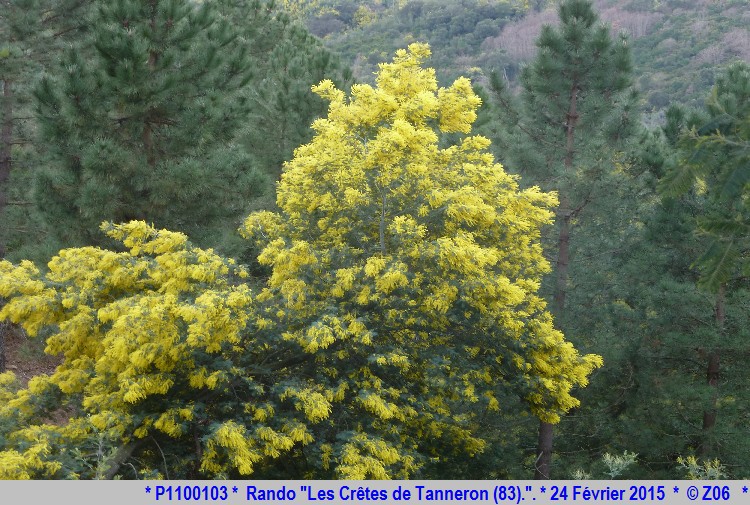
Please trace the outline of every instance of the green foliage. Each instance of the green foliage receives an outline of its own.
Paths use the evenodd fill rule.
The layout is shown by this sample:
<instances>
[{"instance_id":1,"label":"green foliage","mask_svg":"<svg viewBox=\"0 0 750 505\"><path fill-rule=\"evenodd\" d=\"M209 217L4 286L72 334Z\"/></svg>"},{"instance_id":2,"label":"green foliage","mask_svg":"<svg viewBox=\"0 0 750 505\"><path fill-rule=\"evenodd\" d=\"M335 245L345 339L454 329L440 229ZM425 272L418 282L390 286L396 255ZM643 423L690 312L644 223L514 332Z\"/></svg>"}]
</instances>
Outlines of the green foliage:
<instances>
[{"instance_id":1,"label":"green foliage","mask_svg":"<svg viewBox=\"0 0 750 505\"><path fill-rule=\"evenodd\" d=\"M506 23L521 16L526 8L522 2L467 0L460 2L448 2L437 0L412 0L385 5L383 1L359 2L348 0L331 2L337 14L328 13L308 19L307 25L313 33L324 38L326 45L339 53L349 61L356 61L355 71L358 78L365 82L370 82L379 62L399 47L414 41L428 42L434 49L433 59L440 80L454 79L460 75L467 75L470 68L479 65L474 61L466 65L465 60L473 60L480 51L480 46L485 39L497 35ZM369 23L357 23L357 12L365 6L371 14Z\"/></svg>"},{"instance_id":2,"label":"green foliage","mask_svg":"<svg viewBox=\"0 0 750 505\"><path fill-rule=\"evenodd\" d=\"M26 245L24 252L33 257L45 256L39 245L46 233L31 204L28 189L32 184L31 169L41 164L39 153L40 149L35 138L35 125L32 120L33 112L31 91L46 62L58 55L62 46L79 33L80 29L79 13L84 9L78 0L63 0L55 2L47 0L9 0L4 2L0 11L0 31L3 35L0 41L0 256L11 257ZM34 244L23 244L30 235L34 237Z\"/></svg>"},{"instance_id":3,"label":"green foliage","mask_svg":"<svg viewBox=\"0 0 750 505\"><path fill-rule=\"evenodd\" d=\"M742 17L747 7L743 2L734 0L720 3L711 1L693 2L631 2L632 10L642 16L649 16L653 21L650 29L632 43L634 56L639 62L640 85L648 107L664 108L669 104L680 104L692 107L702 107L705 96L724 66L738 60L747 60L750 49L745 38L747 21Z\"/></svg>"},{"instance_id":4,"label":"green foliage","mask_svg":"<svg viewBox=\"0 0 750 505\"><path fill-rule=\"evenodd\" d=\"M729 67L718 80L707 102L708 117L698 126L682 132L681 145L685 153L684 159L667 174L662 183L663 190L672 195L683 194L695 187L697 192L705 192L711 204L698 222L700 228L712 238L711 244L697 260L697 264L701 271L701 284L711 290L716 291L734 275L738 266L745 268L740 253L746 248L745 239L750 221L750 210L747 205L746 197L750 181L750 66L742 62Z\"/></svg>"},{"instance_id":5,"label":"green foliage","mask_svg":"<svg viewBox=\"0 0 750 505\"><path fill-rule=\"evenodd\" d=\"M617 454L604 453L600 460L594 463L593 467L589 473L579 468L572 472L571 477L576 480L590 480L594 478L613 479L623 478L623 474L627 474L628 469L637 463L637 454L629 452L626 449L621 455Z\"/></svg>"},{"instance_id":6,"label":"green foliage","mask_svg":"<svg viewBox=\"0 0 750 505\"><path fill-rule=\"evenodd\" d=\"M211 2L197 6L189 1L149 2L123 0L116 2L94 2L91 14L92 33L68 52L62 65L40 83L35 93L42 136L46 144L49 164L37 174L36 203L57 238L65 244L101 243L93 231L104 218L118 220L147 219L158 224L191 232L198 241L221 235L222 230L232 226L232 219L244 213L248 201L263 189L262 175L252 167L252 160L235 141L240 125L248 118L248 100L240 93L252 77L247 44ZM84 54L94 49L91 58Z\"/></svg>"},{"instance_id":7,"label":"green foliage","mask_svg":"<svg viewBox=\"0 0 750 505\"><path fill-rule=\"evenodd\" d=\"M256 79L242 92L251 105L247 122L240 135L240 142L253 158L254 164L275 180L279 178L283 162L291 159L294 148L310 140L313 133L309 126L314 119L326 113L326 103L311 91L311 87L324 79L330 79L346 90L351 84L351 71L341 65L337 57L330 52L301 25L284 13L266 8L266 4L257 0L253 2L235 2L225 8L234 18L243 20L239 28L248 42Z\"/></svg>"},{"instance_id":8,"label":"green foliage","mask_svg":"<svg viewBox=\"0 0 750 505\"><path fill-rule=\"evenodd\" d=\"M636 463L637 454L624 451L622 455L612 455L608 453L605 453L601 460L607 468L606 475L611 479L617 479L627 468Z\"/></svg>"},{"instance_id":9,"label":"green foliage","mask_svg":"<svg viewBox=\"0 0 750 505\"><path fill-rule=\"evenodd\" d=\"M570 324L571 333L591 345L608 332L605 321L596 321L597 312L588 309L600 306L609 298L621 243L632 239L636 228L637 210L629 195L640 190L641 181L634 177L625 150L637 127L629 52L622 39L613 40L606 26L600 24L590 2L574 0L560 3L559 11L561 23L558 27L545 26L537 43L538 57L522 72L523 89L519 97L513 96L497 74L491 81L493 95L488 114L495 114L498 119L485 123L485 129L493 136L499 158L523 176L525 184L539 184L544 190L556 190L560 196L557 227L547 229L545 249L559 257L554 279L542 288L547 297L556 299L557 316L563 326ZM572 301L562 302L569 296Z\"/></svg>"},{"instance_id":10,"label":"green foliage","mask_svg":"<svg viewBox=\"0 0 750 505\"><path fill-rule=\"evenodd\" d=\"M514 96L504 81L496 74L491 77L492 101L487 113L498 117L483 126L495 138L498 157L523 176L524 184L539 184L544 190L557 190L560 200L555 228L547 228L543 238L547 254L556 259L554 275L548 277L541 290L551 303L558 323L577 345L603 355L605 364L592 387L606 398L613 392L609 378L621 376L623 359L631 350L625 326L619 324L631 309L623 295L629 281L620 271L639 236L640 204L630 196L642 192L644 182L633 169L627 150L637 130L636 98L632 88L630 53L625 39L612 37L607 26L600 23L590 1L569 0L559 3L559 26L544 26L537 42L537 56L521 73L521 96ZM582 460L599 456L606 451L597 444L599 427L595 421L584 428L576 425L592 411L601 411L601 398L584 391L587 400L580 409L588 414L578 417L579 411L562 422L558 439L564 453L583 446L593 449ZM591 433L588 442L571 439L579 433ZM572 459L573 467L584 466Z\"/></svg>"},{"instance_id":11,"label":"green foliage","mask_svg":"<svg viewBox=\"0 0 750 505\"><path fill-rule=\"evenodd\" d=\"M519 98L514 97L501 78L495 73L490 81L494 102L492 112L502 119L493 132L498 155L503 157L514 170L524 175L527 182L560 191L570 202L570 209L581 209L613 188L606 188L618 174L613 168L614 148L623 143L634 131L637 117L631 79L632 66L628 47L622 38L613 40L607 27L599 23L589 1L568 1L560 4L561 27L545 26L537 42L538 50L537 58L523 70L521 78L522 92ZM569 138L573 138L574 146L568 146Z\"/></svg>"},{"instance_id":12,"label":"green foliage","mask_svg":"<svg viewBox=\"0 0 750 505\"><path fill-rule=\"evenodd\" d=\"M674 107L667 112L664 128L641 136L628 157L631 173L639 172L643 184L637 192L638 205L630 207L638 212L628 215L635 223L629 241L606 260L612 272L605 277L605 288L587 285L581 292L596 294L586 306L599 315L592 330L603 336L608 346L601 351L607 364L582 394L582 406L562 424L561 451L589 447L588 455L627 450L639 453L639 463L628 474L645 478L683 478L685 473L676 470L676 456L702 451L705 458L720 458L728 475L740 475L747 462L747 441L744 433L746 367L747 317L747 293L743 281L730 276L723 305L725 314L722 328L717 323L717 296L696 286L703 271L693 266L716 239L700 228L724 206L713 203L706 177L699 185L688 179L686 194L659 194L657 189L678 170L687 169L679 165L687 158L681 147L686 133L709 121L702 112ZM718 388L706 384L707 366L711 353L718 353L722 364ZM704 430L700 419L714 410L718 418L712 430ZM714 222L717 231L739 230L737 222ZM603 303L608 292L615 302L609 307ZM589 272L603 270L588 260ZM619 202L620 206L633 205L632 197ZM576 466L589 469L585 456ZM689 167L699 172L704 168Z\"/></svg>"},{"instance_id":13,"label":"green foliage","mask_svg":"<svg viewBox=\"0 0 750 505\"><path fill-rule=\"evenodd\" d=\"M290 159L294 147L311 139L310 122L325 112L325 104L309 87L327 77L346 88L351 73L299 25L267 1L206 1L208 15L202 28L188 21L198 16L195 3L181 2L183 14L192 10L186 21L160 33L163 55L158 57L154 69L148 69L148 55L138 58L148 31L139 33L140 49L121 44L132 40L120 23L96 24L117 12L98 11L95 2L55 2L20 0L1 13L0 21L13 25L14 58L0 60L0 69L11 72L13 131L12 169L6 189L8 203L0 223L0 237L5 241L10 259L30 258L43 264L62 244L98 242L103 238L91 232L104 217L138 216L191 231L192 238L218 245L226 252L249 259L252 253L233 233L242 216L253 209L273 207L272 182L278 178L283 161ZM140 123L151 124L154 168L149 164ZM41 104L43 126L34 118L33 89L47 105ZM66 57L71 66L60 65L62 47L69 42L76 46ZM139 61L141 76L127 74L133 61ZM233 64L243 76L224 72ZM55 14L59 11L76 14L72 18ZM43 84L36 86L40 76L46 76Z\"/></svg>"},{"instance_id":14,"label":"green foliage","mask_svg":"<svg viewBox=\"0 0 750 505\"><path fill-rule=\"evenodd\" d=\"M747 69L732 66L718 82L705 114L673 107L668 113L664 133L666 155L659 171L662 198L648 226L653 229L648 238L665 267L654 269L666 274L659 284L661 307L657 303L646 313L654 327L644 334L660 335L641 354L655 367L666 368L658 379L648 373L639 383L650 382L648 396L639 395L633 399L650 412L663 411L665 405L677 414L674 419L654 420L641 423L653 433L654 447L642 453L643 459L657 461L659 452L675 455L697 452L706 459L717 457L725 464L721 471L730 474L741 470L746 464L746 439L740 435L744 408L740 406L747 375L744 363L747 334L747 291L741 278L746 220L742 199L743 185L727 188L726 181L732 179L742 127L736 128L746 113L734 105L728 121L727 106L746 103ZM658 433L678 433L669 447L659 448ZM707 384L707 365L713 361L721 379ZM684 460L680 464L695 475L700 465ZM649 293L648 281L638 295ZM659 360L671 363L667 368ZM696 422L703 417L703 426Z\"/></svg>"},{"instance_id":15,"label":"green foliage","mask_svg":"<svg viewBox=\"0 0 750 505\"><path fill-rule=\"evenodd\" d=\"M518 88L520 69L533 58L529 47L538 35L540 26L550 19L549 11L560 2L539 0L527 1L473 1L450 2L431 0L408 0L397 9L389 2L374 0L330 0L331 11L307 19L307 24L313 33L323 38L327 46L355 64L355 73L360 80L369 81L377 63L399 45L416 40L432 43L440 79L468 75L472 67L481 69L480 83L494 71L504 74L513 90ZM607 23L630 34L628 43L638 67L638 84L642 95L641 110L655 112L650 121L655 127L670 104L683 104L698 108L722 67L733 61L747 61L750 56L747 34L744 0L690 2L639 0L616 2L599 0L595 3ZM360 6L366 6L378 15L378 20L360 29L354 20L354 14Z\"/></svg>"}]
</instances>

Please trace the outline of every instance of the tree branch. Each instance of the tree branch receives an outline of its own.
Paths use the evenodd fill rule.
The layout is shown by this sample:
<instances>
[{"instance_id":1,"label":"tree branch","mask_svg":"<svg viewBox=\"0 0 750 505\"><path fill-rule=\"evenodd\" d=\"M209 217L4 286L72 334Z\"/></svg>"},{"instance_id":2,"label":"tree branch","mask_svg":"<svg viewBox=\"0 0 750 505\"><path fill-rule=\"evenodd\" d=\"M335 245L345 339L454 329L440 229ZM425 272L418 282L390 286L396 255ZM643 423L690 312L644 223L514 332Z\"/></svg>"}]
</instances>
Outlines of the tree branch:
<instances>
[{"instance_id":1,"label":"tree branch","mask_svg":"<svg viewBox=\"0 0 750 505\"><path fill-rule=\"evenodd\" d=\"M141 446L145 442L141 439L130 443L129 443L119 448L112 460L108 469L104 474L104 479L110 480L114 478L123 464L132 456L133 452Z\"/></svg>"}]
</instances>

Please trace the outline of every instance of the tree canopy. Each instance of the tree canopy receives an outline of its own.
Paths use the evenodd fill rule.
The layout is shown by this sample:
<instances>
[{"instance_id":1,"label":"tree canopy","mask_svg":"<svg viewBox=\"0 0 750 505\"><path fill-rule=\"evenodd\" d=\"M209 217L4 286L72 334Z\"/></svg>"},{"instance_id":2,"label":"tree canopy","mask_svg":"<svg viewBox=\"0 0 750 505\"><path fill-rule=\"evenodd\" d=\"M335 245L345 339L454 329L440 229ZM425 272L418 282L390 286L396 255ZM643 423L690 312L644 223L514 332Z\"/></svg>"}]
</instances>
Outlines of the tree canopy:
<instances>
[{"instance_id":1,"label":"tree canopy","mask_svg":"<svg viewBox=\"0 0 750 505\"><path fill-rule=\"evenodd\" d=\"M677 195L686 193L698 185L698 192L705 194L714 205L706 208L699 221L700 228L712 238L711 244L697 262L702 272L701 285L715 291L735 275L739 265L745 276L750 270L743 256L747 246L746 238L750 221L747 198L750 180L750 65L741 61L729 66L719 77L706 102L707 115L699 124L685 125L687 131L683 131L679 142L683 150L683 158L668 171L662 182L662 188L668 195ZM671 114L679 114L679 109L675 108Z\"/></svg>"},{"instance_id":2,"label":"tree canopy","mask_svg":"<svg viewBox=\"0 0 750 505\"><path fill-rule=\"evenodd\" d=\"M196 241L215 240L247 211L247 202L265 189L263 176L247 152L238 144L239 129L247 120L250 108L242 90L254 76L247 42L214 2L162 1L149 2L126 0L115 2L93 2L88 12L90 33L77 41L58 66L42 79L36 90L37 114L47 159L43 170L37 170L35 198L39 211L62 246L102 243L96 229L103 220L124 221L139 219L190 233Z\"/></svg>"}]
</instances>

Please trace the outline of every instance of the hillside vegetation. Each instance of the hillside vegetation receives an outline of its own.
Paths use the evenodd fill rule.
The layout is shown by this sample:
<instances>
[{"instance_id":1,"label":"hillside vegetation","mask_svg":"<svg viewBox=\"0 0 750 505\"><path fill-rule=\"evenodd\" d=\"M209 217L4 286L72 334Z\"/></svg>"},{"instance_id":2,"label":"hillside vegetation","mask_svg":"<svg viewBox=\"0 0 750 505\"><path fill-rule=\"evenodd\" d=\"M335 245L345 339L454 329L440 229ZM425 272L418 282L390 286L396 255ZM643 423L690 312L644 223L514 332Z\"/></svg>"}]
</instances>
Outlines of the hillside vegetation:
<instances>
[{"instance_id":1,"label":"hillside vegetation","mask_svg":"<svg viewBox=\"0 0 750 505\"><path fill-rule=\"evenodd\" d=\"M439 79L447 81L461 75L469 76L480 82L492 71L497 71L516 86L519 69L536 54L535 42L543 24L557 24L556 2L541 0L526 2L510 0L407 0L388 2L381 0L329 0L325 8L310 14L307 24L312 32L323 38L325 45L351 63L358 80L371 81L378 62L396 49L416 40L430 43L434 51L432 62L437 66ZM598 0L594 3L602 20L610 24L613 32L627 34L632 50L635 76L642 94L644 110L662 109L674 102L700 107L720 68L735 60L750 61L750 10L745 0L712 1L654 0Z\"/></svg>"},{"instance_id":2,"label":"hillside vegetation","mask_svg":"<svg viewBox=\"0 0 750 505\"><path fill-rule=\"evenodd\" d=\"M750 256L750 78L745 3L560 0L554 8L545 1L142 0L3 0L0 15L0 424L0 478L368 479L747 478L750 474Z\"/></svg>"}]
</instances>

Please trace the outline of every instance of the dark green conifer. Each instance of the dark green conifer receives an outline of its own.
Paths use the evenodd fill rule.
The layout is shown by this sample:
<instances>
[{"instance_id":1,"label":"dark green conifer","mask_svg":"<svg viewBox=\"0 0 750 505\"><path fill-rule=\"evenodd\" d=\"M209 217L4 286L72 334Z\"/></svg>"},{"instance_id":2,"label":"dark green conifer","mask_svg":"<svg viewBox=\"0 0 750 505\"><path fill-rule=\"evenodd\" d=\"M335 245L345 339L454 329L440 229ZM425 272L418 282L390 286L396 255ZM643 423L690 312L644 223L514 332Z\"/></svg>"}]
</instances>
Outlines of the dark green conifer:
<instances>
[{"instance_id":1,"label":"dark green conifer","mask_svg":"<svg viewBox=\"0 0 750 505\"><path fill-rule=\"evenodd\" d=\"M236 16L243 21L240 27L250 43L250 51L253 57L253 65L259 78L246 91L246 95L252 106L248 126L242 136L242 142L265 172L278 180L283 162L291 159L294 149L310 140L312 136L311 122L316 118L324 116L327 111L327 103L311 91L311 87L326 79L332 79L340 89L348 89L352 79L351 71L347 68L297 21L281 10L264 8L269 4L256 0L252 2L234 1L233 7Z\"/></svg>"},{"instance_id":2,"label":"dark green conifer","mask_svg":"<svg viewBox=\"0 0 750 505\"><path fill-rule=\"evenodd\" d=\"M187 232L199 243L235 227L251 199L264 188L263 177L237 141L238 130L248 118L250 104L242 92L253 77L248 43L211 2L197 3L186 0L103 0L93 2L90 22L91 34L68 51L62 64L43 80L35 92L42 137L46 142L49 164L37 175L36 202L54 234L65 244L100 243L99 224L105 220L120 222L138 218L163 227Z\"/></svg>"},{"instance_id":3,"label":"dark green conifer","mask_svg":"<svg viewBox=\"0 0 750 505\"><path fill-rule=\"evenodd\" d=\"M30 193L34 171L43 165L40 143L35 133L37 129L33 111L33 89L45 70L58 61L64 47L77 39L87 30L85 13L89 4L89 0L6 0L0 3L0 79L1 83L0 110L1 137L0 148L0 182L0 206L0 250L4 249L8 258L38 259L47 257L54 247L46 248L47 242L45 228L32 203Z\"/></svg>"},{"instance_id":4,"label":"dark green conifer","mask_svg":"<svg viewBox=\"0 0 750 505\"><path fill-rule=\"evenodd\" d=\"M16 250L21 235L33 236L38 241L41 227L28 198L28 170L18 170L35 164L37 151L32 134L34 126L30 116L31 88L44 63L67 37L76 34L79 24L75 14L81 10L81 0L2 0L0 4L0 261ZM0 323L0 372L5 371L5 334L10 331L10 323ZM64 11L67 16L59 16Z\"/></svg>"},{"instance_id":5,"label":"dark green conifer","mask_svg":"<svg viewBox=\"0 0 750 505\"><path fill-rule=\"evenodd\" d=\"M682 152L677 163L673 163L661 181L666 200L698 197L702 203L700 210L689 215L689 221L695 228L696 235L702 238L703 248L700 255L691 255L699 272L698 286L712 294L713 306L713 329L696 342L700 360L705 363L704 387L695 388L703 409L701 432L696 445L700 455L709 458L719 456L725 460L736 457L735 452L722 450L722 442L733 439L734 426L738 421L735 411L724 423L724 430L717 430L717 419L721 406L727 415L736 398L721 405L719 383L730 384L743 377L747 368L742 360L740 366L721 365L722 361L732 362L746 350L746 309L736 313L736 303L743 303L747 296L745 285L750 266L747 260L748 236L750 229L750 205L747 198L750 193L750 65L740 62L729 66L718 78L706 103L706 117L695 118L678 128L672 128L674 137ZM732 447L740 447L744 438L732 442ZM672 109L672 119L679 115L679 109Z\"/></svg>"}]
</instances>

